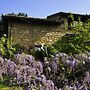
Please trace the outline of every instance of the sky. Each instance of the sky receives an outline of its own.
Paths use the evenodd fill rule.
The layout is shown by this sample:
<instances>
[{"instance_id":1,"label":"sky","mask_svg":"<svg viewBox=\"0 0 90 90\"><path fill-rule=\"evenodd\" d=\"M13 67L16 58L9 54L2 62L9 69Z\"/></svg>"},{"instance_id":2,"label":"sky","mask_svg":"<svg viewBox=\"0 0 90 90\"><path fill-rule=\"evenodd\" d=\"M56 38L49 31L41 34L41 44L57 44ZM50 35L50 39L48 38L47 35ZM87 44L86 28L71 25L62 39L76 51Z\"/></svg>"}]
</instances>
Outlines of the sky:
<instances>
[{"instance_id":1,"label":"sky","mask_svg":"<svg viewBox=\"0 0 90 90\"><path fill-rule=\"evenodd\" d=\"M0 14L5 14L12 13L12 12L16 13L16 14L21 12L22 13L27 13L28 15L28 16L40 18L45 18L50 15L58 12L70 12L80 14L90 14L90 0L1 0L0 3Z\"/></svg>"}]
</instances>

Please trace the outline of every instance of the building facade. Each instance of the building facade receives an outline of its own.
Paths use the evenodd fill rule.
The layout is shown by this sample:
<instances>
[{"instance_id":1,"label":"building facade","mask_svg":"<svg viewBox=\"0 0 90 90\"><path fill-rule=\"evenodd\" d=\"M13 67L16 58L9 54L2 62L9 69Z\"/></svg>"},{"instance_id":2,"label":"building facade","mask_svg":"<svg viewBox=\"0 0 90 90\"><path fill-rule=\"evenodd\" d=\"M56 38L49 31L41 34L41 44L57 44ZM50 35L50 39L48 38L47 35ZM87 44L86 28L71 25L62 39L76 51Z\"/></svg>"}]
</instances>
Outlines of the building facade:
<instances>
[{"instance_id":1,"label":"building facade","mask_svg":"<svg viewBox=\"0 0 90 90\"><path fill-rule=\"evenodd\" d=\"M35 45L41 44L50 45L57 41L60 38L66 34L72 33L72 31L71 30L67 30L66 28L69 24L71 22L69 18L67 17L71 14L69 13L65 13L62 12L58 13L51 15L46 17L48 18L42 19L38 18L34 18L25 16L11 15L6 15L2 16L4 31L3 29L3 33L7 34L8 39L9 38L12 37L12 44L20 44L22 46L28 47L27 46L33 47ZM73 14L74 17L77 22L78 20L77 16L78 17L81 17L81 21L83 22L90 17L88 16L90 15L85 15Z\"/></svg>"}]
</instances>

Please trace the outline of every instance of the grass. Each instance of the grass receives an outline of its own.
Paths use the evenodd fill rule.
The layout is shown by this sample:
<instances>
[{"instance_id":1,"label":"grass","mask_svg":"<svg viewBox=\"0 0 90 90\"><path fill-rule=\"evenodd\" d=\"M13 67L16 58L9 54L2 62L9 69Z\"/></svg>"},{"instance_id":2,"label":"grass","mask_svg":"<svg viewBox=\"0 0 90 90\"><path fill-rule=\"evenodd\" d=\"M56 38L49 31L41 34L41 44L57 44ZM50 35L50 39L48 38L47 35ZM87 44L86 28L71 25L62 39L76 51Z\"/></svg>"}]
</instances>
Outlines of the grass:
<instances>
[{"instance_id":1,"label":"grass","mask_svg":"<svg viewBox=\"0 0 90 90\"><path fill-rule=\"evenodd\" d=\"M0 83L0 90L24 90L22 88L16 87L15 86L9 87L4 85Z\"/></svg>"},{"instance_id":2,"label":"grass","mask_svg":"<svg viewBox=\"0 0 90 90\"><path fill-rule=\"evenodd\" d=\"M0 83L0 90L9 90L9 87L7 87L4 85Z\"/></svg>"}]
</instances>

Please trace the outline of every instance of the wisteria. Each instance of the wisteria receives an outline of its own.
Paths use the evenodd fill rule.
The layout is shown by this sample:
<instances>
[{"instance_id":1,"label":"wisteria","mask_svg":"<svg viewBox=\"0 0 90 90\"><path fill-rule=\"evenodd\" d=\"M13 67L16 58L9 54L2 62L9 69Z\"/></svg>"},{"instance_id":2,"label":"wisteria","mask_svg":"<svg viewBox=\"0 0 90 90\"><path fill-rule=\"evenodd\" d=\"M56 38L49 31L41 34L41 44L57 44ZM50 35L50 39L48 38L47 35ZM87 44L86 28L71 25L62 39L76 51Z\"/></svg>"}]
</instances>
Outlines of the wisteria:
<instances>
[{"instance_id":1,"label":"wisteria","mask_svg":"<svg viewBox=\"0 0 90 90\"><path fill-rule=\"evenodd\" d=\"M0 57L0 77L2 81L3 79L3 74L6 74L4 75L9 76L10 81L10 85L11 84L13 85L14 83L20 87L24 87L25 90L33 90L31 89L40 90L38 89L43 90L48 90L46 89L51 90L57 90L54 88L56 88L52 80L50 80L46 79L46 77L43 72L43 65L44 65L43 63L39 61L35 61L35 59L32 55L22 54L18 54L14 56L17 58L13 61L9 59L2 59L4 58Z\"/></svg>"},{"instance_id":2,"label":"wisteria","mask_svg":"<svg viewBox=\"0 0 90 90\"><path fill-rule=\"evenodd\" d=\"M23 88L23 90L90 90L90 53L88 52L81 54L76 54L72 56L64 53L54 53L56 54L51 56L53 57L47 58L49 57L44 57L44 62L40 61L41 60L36 60L32 55L24 54L25 53L20 54L16 54L14 60L10 59L8 59L0 57L0 78L3 82L5 77L9 77L8 82L9 80L9 83L5 82L9 85L13 85L17 86L21 88Z\"/></svg>"}]
</instances>

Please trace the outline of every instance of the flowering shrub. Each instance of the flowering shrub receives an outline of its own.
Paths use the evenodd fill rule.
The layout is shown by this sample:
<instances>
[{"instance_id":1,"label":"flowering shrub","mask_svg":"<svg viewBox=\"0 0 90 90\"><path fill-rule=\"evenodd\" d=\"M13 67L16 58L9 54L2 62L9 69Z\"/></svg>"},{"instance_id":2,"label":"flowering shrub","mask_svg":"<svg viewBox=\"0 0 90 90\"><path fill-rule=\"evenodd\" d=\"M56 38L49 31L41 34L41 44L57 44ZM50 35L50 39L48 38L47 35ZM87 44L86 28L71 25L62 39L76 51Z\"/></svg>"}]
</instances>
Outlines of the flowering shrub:
<instances>
[{"instance_id":1,"label":"flowering shrub","mask_svg":"<svg viewBox=\"0 0 90 90\"><path fill-rule=\"evenodd\" d=\"M87 53L80 54L76 54L73 56L67 55L69 54L61 53L57 53L50 58L45 57L44 60L44 62L38 61L36 61L34 57L32 55L24 54L16 54L15 56L15 60L12 61L11 59L5 59L1 57L0 58L0 78L2 82L8 85L13 85L17 86L21 88L22 86L23 90L89 90L90 88L90 54L89 52L85 52Z\"/></svg>"},{"instance_id":2,"label":"flowering shrub","mask_svg":"<svg viewBox=\"0 0 90 90\"><path fill-rule=\"evenodd\" d=\"M0 72L0 79L4 82L6 81L3 81L4 79L3 75L4 76L9 77L8 82L6 82L6 84L13 85L18 85L20 87L24 87L24 90L33 90L33 89L37 90L41 89L40 90L48 89L52 90L56 90L56 86L55 88L53 81L52 80L48 80L44 74L43 71L43 65L44 65L43 63L39 61L35 61L34 57L32 55L22 54L19 54L15 55L15 60L13 61L9 59L3 59L1 56L0 59L0 69L1 67Z\"/></svg>"}]
</instances>

